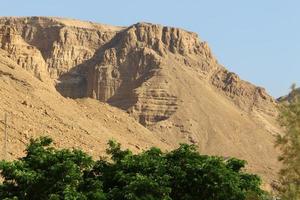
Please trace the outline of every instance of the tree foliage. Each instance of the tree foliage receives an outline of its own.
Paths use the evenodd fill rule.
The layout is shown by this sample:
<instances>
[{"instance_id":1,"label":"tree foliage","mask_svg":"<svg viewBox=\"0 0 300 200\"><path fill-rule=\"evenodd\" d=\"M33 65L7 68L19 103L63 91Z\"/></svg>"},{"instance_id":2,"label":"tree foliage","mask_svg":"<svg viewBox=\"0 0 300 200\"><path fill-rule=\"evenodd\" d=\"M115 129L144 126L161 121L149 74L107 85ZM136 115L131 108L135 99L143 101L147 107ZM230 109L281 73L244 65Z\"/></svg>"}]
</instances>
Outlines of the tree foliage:
<instances>
[{"instance_id":1,"label":"tree foliage","mask_svg":"<svg viewBox=\"0 0 300 200\"><path fill-rule=\"evenodd\" d=\"M220 157L203 155L199 154L194 145L183 144L178 148L170 152L163 152L157 148L152 148L139 154L134 154L128 150L122 150L120 144L110 141L107 153L111 159L101 158L94 162L91 157L79 150L56 149L52 147L50 138L44 137L39 139L31 141L26 150L26 156L12 162L4 161L0 163L1 174L4 180L0 187L0 199L33 200L59 200L63 199L70 200L83 200L87 199L96 200L117 200L121 199L130 200L227 200L263 199L264 193L260 188L261 181L258 176L246 173L242 170L247 162L233 158L226 160Z\"/></svg>"},{"instance_id":2,"label":"tree foliage","mask_svg":"<svg viewBox=\"0 0 300 200\"><path fill-rule=\"evenodd\" d=\"M300 200L300 104L298 92L295 89L295 85L291 88L293 89L291 94L294 98L290 100L290 103L282 107L280 118L280 121L286 130L284 135L279 135L277 140L277 144L282 152L281 157L280 155L279 160L283 163L283 167L280 172L280 179L281 185L279 189L280 194L282 200Z\"/></svg>"}]
</instances>

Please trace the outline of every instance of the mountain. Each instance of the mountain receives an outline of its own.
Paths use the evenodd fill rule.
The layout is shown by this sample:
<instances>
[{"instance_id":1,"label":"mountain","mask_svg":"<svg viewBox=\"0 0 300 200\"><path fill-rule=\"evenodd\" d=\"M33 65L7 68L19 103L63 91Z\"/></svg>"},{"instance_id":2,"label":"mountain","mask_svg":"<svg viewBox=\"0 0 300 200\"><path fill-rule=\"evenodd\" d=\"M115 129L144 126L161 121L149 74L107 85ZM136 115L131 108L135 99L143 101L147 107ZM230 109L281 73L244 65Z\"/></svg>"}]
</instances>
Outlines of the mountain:
<instances>
[{"instance_id":1,"label":"mountain","mask_svg":"<svg viewBox=\"0 0 300 200\"><path fill-rule=\"evenodd\" d=\"M197 144L200 152L228 157L233 156L248 160L249 170L261 174L266 182L270 182L275 178L278 167L277 157L278 153L274 148L274 135L280 131L276 122L277 114L277 103L264 89L242 80L234 73L229 71L217 61L207 43L200 40L197 34L176 28L147 23L138 23L128 27L119 27L68 19L40 17L5 18L0 18L1 73L1 112L8 112L12 119L9 135L13 138L10 142L12 158L20 154L20 149L30 134L48 134L54 137L58 146L73 146L80 147L94 155L100 155L107 139L114 138L131 148L138 150L154 145L166 149L174 148L180 143L185 142Z\"/></svg>"}]
</instances>

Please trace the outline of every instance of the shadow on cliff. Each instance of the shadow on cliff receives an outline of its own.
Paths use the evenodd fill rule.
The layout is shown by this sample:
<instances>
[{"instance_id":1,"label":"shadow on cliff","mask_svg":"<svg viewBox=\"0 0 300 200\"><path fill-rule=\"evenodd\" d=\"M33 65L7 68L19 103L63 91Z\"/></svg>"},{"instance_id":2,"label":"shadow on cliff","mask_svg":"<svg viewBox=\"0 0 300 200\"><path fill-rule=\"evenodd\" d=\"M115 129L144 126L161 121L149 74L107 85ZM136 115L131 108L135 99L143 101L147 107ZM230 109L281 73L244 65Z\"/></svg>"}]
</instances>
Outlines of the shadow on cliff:
<instances>
[{"instance_id":1,"label":"shadow on cliff","mask_svg":"<svg viewBox=\"0 0 300 200\"><path fill-rule=\"evenodd\" d=\"M129 49L126 55L123 54L124 36L129 28L117 33L112 39L97 50L91 58L72 68L68 72L61 74L56 85L56 89L62 96L76 99L77 98L81 98L88 97L97 99L108 103L113 106L126 110L134 106L138 99L135 89L141 86L146 81L155 75L158 65L152 62L143 68L143 73L138 75L139 67L139 62L142 58L142 54L141 51L134 49ZM119 74L120 83L111 96L107 99L101 99L99 94L95 95L94 93L97 86L96 84L100 84L96 77L98 72L95 67L107 64L108 63L103 63L105 51L113 48L116 49L117 67ZM124 61L121 64L121 56ZM96 91L101 93L106 91Z\"/></svg>"}]
</instances>

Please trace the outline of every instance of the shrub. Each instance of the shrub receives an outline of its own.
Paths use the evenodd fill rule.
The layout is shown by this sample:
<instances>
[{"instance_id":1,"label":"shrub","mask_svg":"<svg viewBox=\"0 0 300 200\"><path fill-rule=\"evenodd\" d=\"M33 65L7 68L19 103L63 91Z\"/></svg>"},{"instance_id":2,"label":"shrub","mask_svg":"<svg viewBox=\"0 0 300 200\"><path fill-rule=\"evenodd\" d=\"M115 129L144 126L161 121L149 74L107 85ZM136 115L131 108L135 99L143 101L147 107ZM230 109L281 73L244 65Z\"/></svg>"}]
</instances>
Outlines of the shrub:
<instances>
[{"instance_id":1,"label":"shrub","mask_svg":"<svg viewBox=\"0 0 300 200\"><path fill-rule=\"evenodd\" d=\"M110 141L107 153L111 160L101 158L94 162L91 157L79 150L56 149L51 146L52 139L45 137L31 141L26 150L26 156L12 162L4 161L0 163L1 174L4 180L0 187L0 199L10 199L29 200L45 199L58 200L62 199L71 200L75 199L82 200L88 199L95 200L113 199L140 200L202 200L230 200L263 199L264 193L260 188L261 180L257 175L249 174L242 170L247 162L233 158L226 160L220 157L203 155L199 154L194 145L181 144L179 148L169 152L163 152L157 148L152 148L139 154L134 154L128 150L122 150L120 144Z\"/></svg>"}]
</instances>

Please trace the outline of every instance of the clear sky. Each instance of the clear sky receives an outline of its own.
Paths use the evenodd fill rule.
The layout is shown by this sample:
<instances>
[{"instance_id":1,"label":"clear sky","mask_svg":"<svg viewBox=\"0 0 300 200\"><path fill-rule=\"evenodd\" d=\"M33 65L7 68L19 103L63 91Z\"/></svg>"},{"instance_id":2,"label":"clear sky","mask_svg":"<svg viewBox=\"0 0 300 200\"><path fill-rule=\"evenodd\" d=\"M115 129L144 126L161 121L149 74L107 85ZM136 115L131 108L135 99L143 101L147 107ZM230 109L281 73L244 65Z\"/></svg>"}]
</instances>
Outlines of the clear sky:
<instances>
[{"instance_id":1,"label":"clear sky","mask_svg":"<svg viewBox=\"0 0 300 200\"><path fill-rule=\"evenodd\" d=\"M74 0L0 0L1 16L54 16L74 18L114 25L130 25L140 21L156 23L183 28L198 33L201 39L207 41L221 64L240 75L244 79L258 85L266 88L269 93L276 98L289 92L289 88L292 83L300 83L300 0L186 0Z\"/></svg>"}]
</instances>

